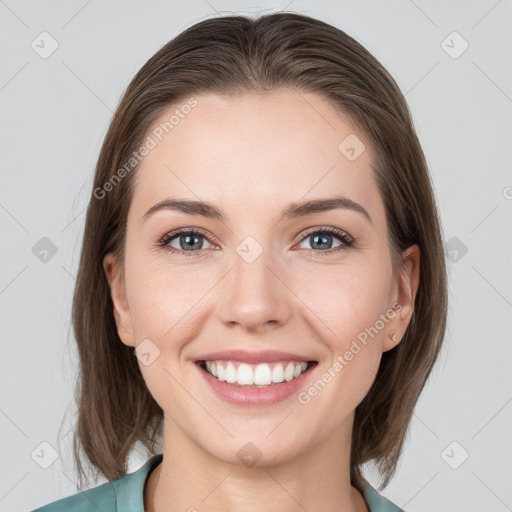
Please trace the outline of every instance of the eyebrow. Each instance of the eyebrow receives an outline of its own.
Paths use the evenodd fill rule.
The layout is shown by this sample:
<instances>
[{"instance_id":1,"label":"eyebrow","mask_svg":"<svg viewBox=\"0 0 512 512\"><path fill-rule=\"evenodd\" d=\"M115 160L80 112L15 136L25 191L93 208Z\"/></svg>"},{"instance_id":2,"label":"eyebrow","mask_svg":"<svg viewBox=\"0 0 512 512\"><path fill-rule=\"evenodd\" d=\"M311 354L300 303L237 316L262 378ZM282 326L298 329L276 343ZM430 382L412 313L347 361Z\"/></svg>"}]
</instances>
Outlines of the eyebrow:
<instances>
[{"instance_id":1,"label":"eyebrow","mask_svg":"<svg viewBox=\"0 0 512 512\"><path fill-rule=\"evenodd\" d=\"M280 220L297 218L316 213L338 209L348 209L359 213L363 215L369 223L373 225L372 219L366 209L361 205L344 196L337 195L332 197L301 202L290 203L287 207L282 210ZM227 219L221 210L212 204L202 201L169 198L152 206L143 216L144 221L158 211L165 210L177 211L192 215L199 215L207 218L219 220L225 222Z\"/></svg>"}]
</instances>

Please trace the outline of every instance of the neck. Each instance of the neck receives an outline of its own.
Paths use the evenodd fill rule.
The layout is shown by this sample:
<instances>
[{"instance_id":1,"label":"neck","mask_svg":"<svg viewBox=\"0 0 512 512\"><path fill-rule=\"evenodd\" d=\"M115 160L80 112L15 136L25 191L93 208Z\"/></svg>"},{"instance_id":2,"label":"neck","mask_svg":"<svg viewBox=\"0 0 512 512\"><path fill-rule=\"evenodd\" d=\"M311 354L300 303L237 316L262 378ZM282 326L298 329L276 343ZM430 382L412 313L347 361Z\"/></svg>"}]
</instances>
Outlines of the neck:
<instances>
[{"instance_id":1,"label":"neck","mask_svg":"<svg viewBox=\"0 0 512 512\"><path fill-rule=\"evenodd\" d=\"M212 512L257 512L268 509L284 512L294 512L299 509L332 512L344 511L351 512L368 512L363 496L350 483L350 438L352 424L344 425L319 444L287 461L279 464L249 467L220 460L204 450L191 439L169 418L165 416L163 442L163 462L150 474L144 492L145 512L207 511Z\"/></svg>"}]
</instances>

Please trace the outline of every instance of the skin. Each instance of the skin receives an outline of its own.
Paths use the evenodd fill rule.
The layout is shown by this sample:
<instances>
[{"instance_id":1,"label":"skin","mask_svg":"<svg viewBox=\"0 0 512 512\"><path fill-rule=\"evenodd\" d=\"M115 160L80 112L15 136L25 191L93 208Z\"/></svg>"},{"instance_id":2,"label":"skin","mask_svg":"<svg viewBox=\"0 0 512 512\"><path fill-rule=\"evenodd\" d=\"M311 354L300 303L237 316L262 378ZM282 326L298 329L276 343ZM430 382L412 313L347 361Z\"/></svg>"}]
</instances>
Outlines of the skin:
<instances>
[{"instance_id":1,"label":"skin","mask_svg":"<svg viewBox=\"0 0 512 512\"><path fill-rule=\"evenodd\" d=\"M373 176L371 147L348 117L335 112L325 98L313 93L298 93L284 89L265 95L230 97L207 94L195 96L199 104L141 161L128 217L125 259L121 263L109 254L103 264L110 285L119 336L124 344L133 347L149 338L161 353L148 367L138 362L149 391L164 411L163 461L150 475L143 495L147 512L200 510L249 512L269 509L290 512L300 509L331 511L367 511L363 496L350 485L349 457L354 411L371 387L383 353L399 343L411 318L419 277L419 248L413 245L403 254L407 270L393 277L384 206ZM318 395L304 406L295 395L278 404L261 407L242 407L225 402L209 388L193 362L207 352L234 348L289 351L319 362L305 389L331 367L337 356L346 352L357 335L375 323L397 301L403 307ZM279 221L280 211L292 202L330 197L336 191L365 207L373 223L354 210L337 209ZM160 210L145 221L141 220L149 208L170 196L214 203L227 217L226 222L169 210ZM195 258L173 253L156 245L164 235L179 228L200 228L208 234ZM320 257L327 249L317 247L306 230L328 226L339 228L356 240L351 247ZM337 148L350 133L366 144L366 150L352 163ZM249 235L264 249L260 256L248 265L235 249ZM236 453L249 441L262 453L254 468L241 465ZM154 125L168 119L177 106L171 106ZM334 249L344 243L334 235L328 239ZM177 237L169 243L176 249L187 250ZM124 264L124 279L119 266Z\"/></svg>"}]
</instances>

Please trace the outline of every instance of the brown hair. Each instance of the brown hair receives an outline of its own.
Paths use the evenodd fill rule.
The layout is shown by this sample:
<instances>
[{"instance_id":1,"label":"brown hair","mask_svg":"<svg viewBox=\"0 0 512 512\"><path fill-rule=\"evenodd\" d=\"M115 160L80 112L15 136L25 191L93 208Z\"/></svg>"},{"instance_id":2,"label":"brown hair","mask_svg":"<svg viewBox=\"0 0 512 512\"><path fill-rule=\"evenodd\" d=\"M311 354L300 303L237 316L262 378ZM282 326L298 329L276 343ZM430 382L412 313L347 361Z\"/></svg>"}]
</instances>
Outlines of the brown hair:
<instances>
[{"instance_id":1,"label":"brown hair","mask_svg":"<svg viewBox=\"0 0 512 512\"><path fill-rule=\"evenodd\" d=\"M298 91L318 93L328 100L333 108L350 116L370 142L375 159L373 166L377 183L385 205L389 234L389 246L395 273L403 269L402 251L416 243L421 251L420 280L412 319L400 343L393 349L384 353L373 386L355 411L351 455L351 482L361 489L363 463L376 463L386 486L395 471L415 404L437 358L445 333L447 310L447 278L440 224L427 165L404 97L392 77L366 49L344 32L320 20L293 13L276 13L253 19L243 16L218 17L197 23L174 38L149 59L129 84L114 115L100 152L95 173L93 191L88 207L81 256L73 301L72 319L80 358L80 369L76 389L78 416L74 440L75 459L81 479L85 476L79 453L83 449L89 461L111 481L127 474L127 455L136 441L141 442L153 453L164 413L149 392L143 379L133 349L123 344L118 337L109 288L102 265L104 256L112 251L123 262L127 214L132 195L135 170L128 172L105 193L103 188L143 142L150 127L164 109L195 94L210 92L228 94L265 93L283 87Z\"/></svg>"}]
</instances>

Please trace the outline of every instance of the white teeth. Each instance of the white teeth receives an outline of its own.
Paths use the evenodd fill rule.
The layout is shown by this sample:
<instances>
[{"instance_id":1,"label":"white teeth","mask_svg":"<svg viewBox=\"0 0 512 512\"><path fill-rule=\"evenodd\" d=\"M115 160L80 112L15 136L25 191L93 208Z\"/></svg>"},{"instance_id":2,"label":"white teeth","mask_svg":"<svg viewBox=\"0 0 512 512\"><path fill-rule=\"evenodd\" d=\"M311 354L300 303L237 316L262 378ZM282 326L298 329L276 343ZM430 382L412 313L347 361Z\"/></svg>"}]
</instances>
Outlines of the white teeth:
<instances>
[{"instance_id":1,"label":"white teeth","mask_svg":"<svg viewBox=\"0 0 512 512\"><path fill-rule=\"evenodd\" d=\"M216 365L217 373L218 374L217 377L220 381L225 381L226 379L226 371L222 365Z\"/></svg>"},{"instance_id":2,"label":"white teeth","mask_svg":"<svg viewBox=\"0 0 512 512\"><path fill-rule=\"evenodd\" d=\"M252 368L247 364L243 363L239 365L236 375L236 382L240 385L250 385L254 384L254 377ZM228 363L228 365L230 364L232 363Z\"/></svg>"},{"instance_id":3,"label":"white teeth","mask_svg":"<svg viewBox=\"0 0 512 512\"><path fill-rule=\"evenodd\" d=\"M256 365L250 365L246 363L235 363L232 361L206 361L205 365L208 372L219 380L242 386L250 386L254 385L262 387L268 386L286 381L290 381L300 376L307 368L307 362L297 363L292 362L284 363L275 363L272 369L271 364L263 363Z\"/></svg>"},{"instance_id":4,"label":"white teeth","mask_svg":"<svg viewBox=\"0 0 512 512\"><path fill-rule=\"evenodd\" d=\"M229 362L226 367L226 382L231 383L233 383L237 381L237 371L234 365L230 362Z\"/></svg>"},{"instance_id":5,"label":"white teeth","mask_svg":"<svg viewBox=\"0 0 512 512\"><path fill-rule=\"evenodd\" d=\"M264 363L265 364L259 364L256 368L254 372L254 384L259 385L270 385L272 381L272 372L269 365Z\"/></svg>"},{"instance_id":6,"label":"white teeth","mask_svg":"<svg viewBox=\"0 0 512 512\"><path fill-rule=\"evenodd\" d=\"M294 375L295 366L294 363L290 362L289 362L284 372L284 376L286 381L290 381L293 379Z\"/></svg>"},{"instance_id":7,"label":"white teeth","mask_svg":"<svg viewBox=\"0 0 512 512\"><path fill-rule=\"evenodd\" d=\"M282 364L278 364L273 368L272 373L272 381L275 383L279 383L284 381L284 372Z\"/></svg>"}]
</instances>

